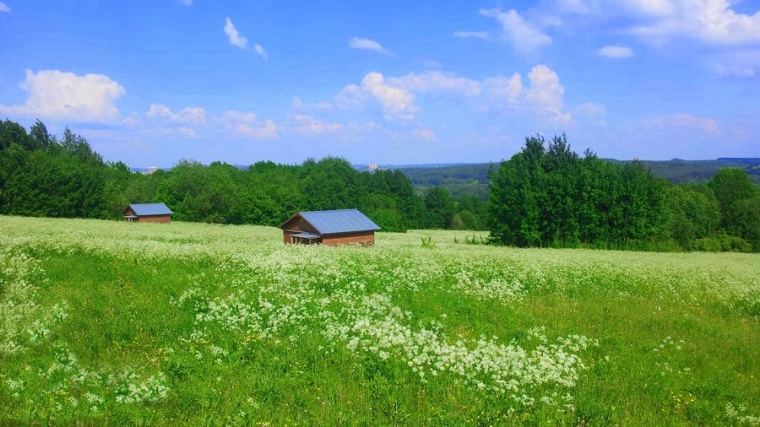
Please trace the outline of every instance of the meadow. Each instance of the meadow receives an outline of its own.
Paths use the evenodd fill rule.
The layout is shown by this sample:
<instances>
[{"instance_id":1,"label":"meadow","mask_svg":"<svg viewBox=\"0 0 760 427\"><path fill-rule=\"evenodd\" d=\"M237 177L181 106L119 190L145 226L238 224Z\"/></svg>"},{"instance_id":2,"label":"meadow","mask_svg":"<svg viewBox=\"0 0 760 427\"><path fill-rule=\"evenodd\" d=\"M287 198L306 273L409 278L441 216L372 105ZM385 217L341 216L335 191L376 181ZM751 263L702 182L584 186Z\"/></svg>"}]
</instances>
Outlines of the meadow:
<instances>
[{"instance_id":1,"label":"meadow","mask_svg":"<svg viewBox=\"0 0 760 427\"><path fill-rule=\"evenodd\" d=\"M279 228L188 223L146 224L96 220L0 217L0 424L227 425L283 426L336 425L760 425L760 255L732 253L656 253L555 249L519 249L473 244L485 235L459 231L417 231L377 234L374 248L283 245Z\"/></svg>"}]
</instances>

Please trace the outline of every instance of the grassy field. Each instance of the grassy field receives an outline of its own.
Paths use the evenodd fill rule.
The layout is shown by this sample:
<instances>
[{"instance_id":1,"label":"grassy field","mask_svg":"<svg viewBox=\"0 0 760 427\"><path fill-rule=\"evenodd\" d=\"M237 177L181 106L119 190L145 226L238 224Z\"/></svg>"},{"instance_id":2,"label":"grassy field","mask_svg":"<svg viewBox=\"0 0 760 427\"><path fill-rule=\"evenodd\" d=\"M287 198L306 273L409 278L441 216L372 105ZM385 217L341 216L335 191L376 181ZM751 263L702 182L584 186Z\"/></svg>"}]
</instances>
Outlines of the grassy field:
<instances>
[{"instance_id":1,"label":"grassy field","mask_svg":"<svg viewBox=\"0 0 760 427\"><path fill-rule=\"evenodd\" d=\"M278 228L173 223L169 225L77 220L0 217L0 424L284 425L760 425L760 254L673 254L577 250L527 250L469 244L473 233L441 231L378 234L375 247L284 246Z\"/></svg>"}]
</instances>

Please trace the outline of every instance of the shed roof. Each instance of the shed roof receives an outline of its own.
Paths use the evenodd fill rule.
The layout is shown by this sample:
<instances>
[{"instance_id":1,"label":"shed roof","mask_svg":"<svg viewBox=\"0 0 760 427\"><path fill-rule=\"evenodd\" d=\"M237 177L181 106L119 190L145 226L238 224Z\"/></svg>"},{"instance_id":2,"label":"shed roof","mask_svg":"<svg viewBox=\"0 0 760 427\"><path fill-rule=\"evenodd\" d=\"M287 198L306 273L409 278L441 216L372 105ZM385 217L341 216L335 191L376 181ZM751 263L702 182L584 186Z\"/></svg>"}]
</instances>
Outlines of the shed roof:
<instances>
[{"instance_id":1,"label":"shed roof","mask_svg":"<svg viewBox=\"0 0 760 427\"><path fill-rule=\"evenodd\" d=\"M333 210L317 211L299 212L280 225L281 229L294 218L300 216L317 230L321 234L331 234L366 231L377 231L381 228L357 209L343 209L341 210Z\"/></svg>"},{"instance_id":2,"label":"shed roof","mask_svg":"<svg viewBox=\"0 0 760 427\"><path fill-rule=\"evenodd\" d=\"M132 210L137 216L146 216L167 215L171 215L174 213L163 203L149 203L145 204L130 204L129 206Z\"/></svg>"}]
</instances>

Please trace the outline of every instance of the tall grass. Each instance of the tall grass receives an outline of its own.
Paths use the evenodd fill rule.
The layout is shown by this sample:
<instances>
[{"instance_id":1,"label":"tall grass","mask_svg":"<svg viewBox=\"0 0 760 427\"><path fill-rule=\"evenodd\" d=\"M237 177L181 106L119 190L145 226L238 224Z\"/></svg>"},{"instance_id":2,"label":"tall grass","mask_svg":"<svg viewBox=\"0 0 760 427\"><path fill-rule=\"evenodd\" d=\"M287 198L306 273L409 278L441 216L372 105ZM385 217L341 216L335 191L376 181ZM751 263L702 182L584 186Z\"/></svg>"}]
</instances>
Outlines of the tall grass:
<instances>
[{"instance_id":1,"label":"tall grass","mask_svg":"<svg viewBox=\"0 0 760 427\"><path fill-rule=\"evenodd\" d=\"M760 425L760 256L748 254L665 254L585 250L515 249L467 244L480 236L459 238L455 232L435 231L378 234L375 247L284 246L278 228L189 224L133 224L117 222L0 217L0 423L195 425L498 425L508 424L591 425Z\"/></svg>"}]
</instances>

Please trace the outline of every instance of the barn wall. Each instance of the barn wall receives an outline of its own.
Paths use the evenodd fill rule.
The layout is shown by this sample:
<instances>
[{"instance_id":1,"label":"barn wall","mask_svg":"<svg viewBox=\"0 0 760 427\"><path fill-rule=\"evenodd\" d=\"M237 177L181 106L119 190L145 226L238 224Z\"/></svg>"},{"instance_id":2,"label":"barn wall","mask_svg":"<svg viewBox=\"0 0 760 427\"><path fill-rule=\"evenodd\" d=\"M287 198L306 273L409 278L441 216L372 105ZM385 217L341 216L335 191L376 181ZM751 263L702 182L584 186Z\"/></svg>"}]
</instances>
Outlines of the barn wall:
<instances>
[{"instance_id":1,"label":"barn wall","mask_svg":"<svg viewBox=\"0 0 760 427\"><path fill-rule=\"evenodd\" d=\"M310 232L318 234L318 232L308 225L309 224L302 220L301 216L297 216L293 218L288 222L282 225L283 231L283 240L285 244L293 243L292 240L291 234L303 231Z\"/></svg>"},{"instance_id":2,"label":"barn wall","mask_svg":"<svg viewBox=\"0 0 760 427\"><path fill-rule=\"evenodd\" d=\"M322 244L327 245L359 244L365 246L374 245L374 231L365 231L362 232L323 236L322 240Z\"/></svg>"},{"instance_id":3,"label":"barn wall","mask_svg":"<svg viewBox=\"0 0 760 427\"><path fill-rule=\"evenodd\" d=\"M171 220L171 216L166 215L164 216L143 216L138 218L137 221L140 222L161 223L170 223Z\"/></svg>"}]
</instances>

